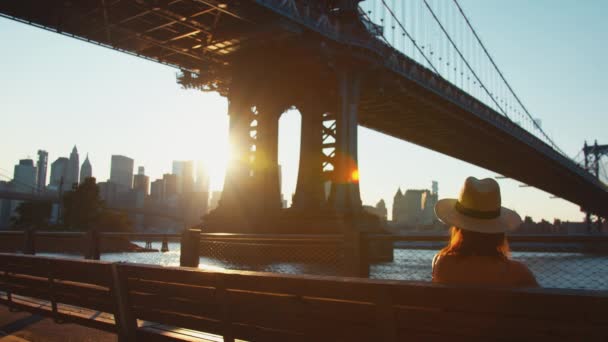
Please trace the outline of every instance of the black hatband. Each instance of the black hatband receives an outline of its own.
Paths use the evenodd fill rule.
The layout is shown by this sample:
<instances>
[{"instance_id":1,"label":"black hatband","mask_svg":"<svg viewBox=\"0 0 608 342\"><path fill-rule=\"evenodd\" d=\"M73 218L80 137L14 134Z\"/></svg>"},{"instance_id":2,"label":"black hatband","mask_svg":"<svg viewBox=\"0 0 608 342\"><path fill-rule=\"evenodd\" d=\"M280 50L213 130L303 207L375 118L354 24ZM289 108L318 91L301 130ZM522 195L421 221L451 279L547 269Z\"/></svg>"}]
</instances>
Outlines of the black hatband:
<instances>
[{"instance_id":1,"label":"black hatband","mask_svg":"<svg viewBox=\"0 0 608 342\"><path fill-rule=\"evenodd\" d=\"M458 200L454 207L460 213L466 216L479 219L494 219L499 217L501 213L501 209L499 208L493 211L480 211L464 207Z\"/></svg>"}]
</instances>

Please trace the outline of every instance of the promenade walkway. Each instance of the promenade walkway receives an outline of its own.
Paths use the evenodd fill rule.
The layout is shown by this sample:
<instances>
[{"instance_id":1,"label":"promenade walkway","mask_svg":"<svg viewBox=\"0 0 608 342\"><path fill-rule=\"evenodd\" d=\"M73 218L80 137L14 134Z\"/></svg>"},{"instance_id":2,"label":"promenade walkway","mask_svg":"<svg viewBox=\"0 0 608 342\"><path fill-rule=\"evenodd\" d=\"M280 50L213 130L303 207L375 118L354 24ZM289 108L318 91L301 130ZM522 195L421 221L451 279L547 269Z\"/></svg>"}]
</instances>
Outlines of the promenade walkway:
<instances>
[{"instance_id":1,"label":"promenade walkway","mask_svg":"<svg viewBox=\"0 0 608 342\"><path fill-rule=\"evenodd\" d=\"M11 312L7 307L0 307L0 342L20 342L24 341L41 342L64 342L75 341L102 342L112 342L117 341L117 336L111 333L75 324L57 324L51 319L26 312Z\"/></svg>"}]
</instances>

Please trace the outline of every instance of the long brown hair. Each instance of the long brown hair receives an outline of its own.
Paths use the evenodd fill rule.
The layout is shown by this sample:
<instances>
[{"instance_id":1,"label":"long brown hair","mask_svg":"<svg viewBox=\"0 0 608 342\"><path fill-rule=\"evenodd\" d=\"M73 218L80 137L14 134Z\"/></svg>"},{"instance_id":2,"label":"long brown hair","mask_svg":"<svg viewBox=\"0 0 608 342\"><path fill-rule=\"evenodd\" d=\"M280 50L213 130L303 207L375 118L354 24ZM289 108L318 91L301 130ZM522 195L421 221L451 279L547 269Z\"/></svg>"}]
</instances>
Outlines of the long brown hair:
<instances>
[{"instance_id":1,"label":"long brown hair","mask_svg":"<svg viewBox=\"0 0 608 342\"><path fill-rule=\"evenodd\" d=\"M448 245L438 253L442 256L446 255L463 256L489 256L503 258L507 259L510 255L510 250L505 233L480 233L466 230L453 226L451 229L451 237Z\"/></svg>"}]
</instances>

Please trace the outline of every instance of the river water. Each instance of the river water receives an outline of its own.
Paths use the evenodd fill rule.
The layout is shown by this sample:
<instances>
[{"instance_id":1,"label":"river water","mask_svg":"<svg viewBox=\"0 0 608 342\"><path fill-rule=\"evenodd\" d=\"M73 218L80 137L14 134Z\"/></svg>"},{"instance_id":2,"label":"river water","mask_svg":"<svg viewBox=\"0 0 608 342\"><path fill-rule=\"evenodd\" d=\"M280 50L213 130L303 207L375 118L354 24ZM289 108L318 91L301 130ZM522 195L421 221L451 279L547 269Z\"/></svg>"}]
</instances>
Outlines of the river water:
<instances>
[{"instance_id":1,"label":"river water","mask_svg":"<svg viewBox=\"0 0 608 342\"><path fill-rule=\"evenodd\" d=\"M513 252L513 259L523 262L532 270L542 287L601 290L608 290L608 255L598 255L578 253L552 252ZM394 262L389 262L374 264L370 267L370 278L421 281L431 281L431 263L436 250L407 249L394 249ZM231 269L248 270L294 274L311 274L332 275L336 274L336 265L316 265L293 263L275 263L260 265L236 265L212 259L201 257L199 268L211 270ZM169 246L169 251L164 253L158 252L134 253L110 253L102 254L101 260L114 262L119 261L166 266L179 266L180 250L180 243L171 242ZM160 243L155 243L153 248L160 248ZM135 242L143 246L144 242Z\"/></svg>"}]
</instances>

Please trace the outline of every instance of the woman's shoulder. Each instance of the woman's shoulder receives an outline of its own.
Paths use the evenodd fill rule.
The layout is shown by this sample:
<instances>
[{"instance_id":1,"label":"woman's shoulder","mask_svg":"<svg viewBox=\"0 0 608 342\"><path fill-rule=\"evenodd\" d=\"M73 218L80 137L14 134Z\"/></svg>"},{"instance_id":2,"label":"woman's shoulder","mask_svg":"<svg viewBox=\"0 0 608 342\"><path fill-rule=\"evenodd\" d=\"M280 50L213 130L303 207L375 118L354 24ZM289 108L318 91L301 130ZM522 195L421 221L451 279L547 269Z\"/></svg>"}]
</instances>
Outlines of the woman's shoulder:
<instances>
[{"instance_id":1,"label":"woman's shoulder","mask_svg":"<svg viewBox=\"0 0 608 342\"><path fill-rule=\"evenodd\" d=\"M516 281L517 281L517 285L525 287L535 287L539 286L537 281L534 275L530 269L523 263L518 261L509 259L508 262L510 271L513 275Z\"/></svg>"}]
</instances>

